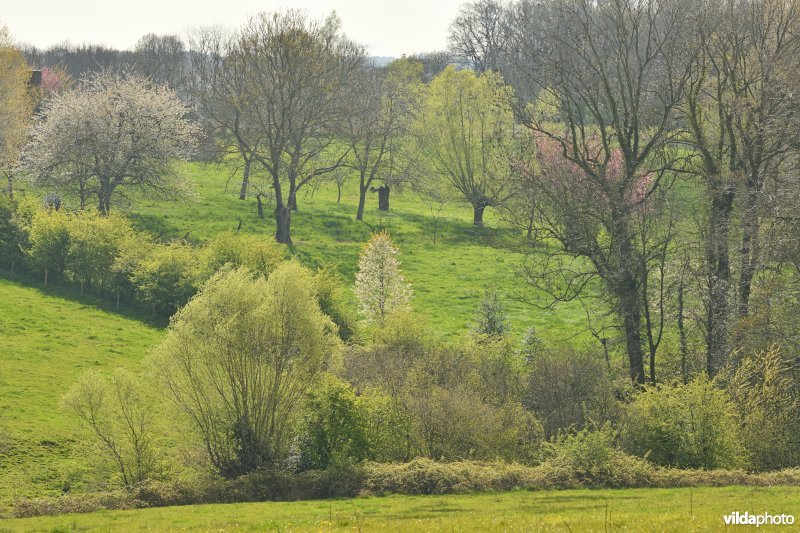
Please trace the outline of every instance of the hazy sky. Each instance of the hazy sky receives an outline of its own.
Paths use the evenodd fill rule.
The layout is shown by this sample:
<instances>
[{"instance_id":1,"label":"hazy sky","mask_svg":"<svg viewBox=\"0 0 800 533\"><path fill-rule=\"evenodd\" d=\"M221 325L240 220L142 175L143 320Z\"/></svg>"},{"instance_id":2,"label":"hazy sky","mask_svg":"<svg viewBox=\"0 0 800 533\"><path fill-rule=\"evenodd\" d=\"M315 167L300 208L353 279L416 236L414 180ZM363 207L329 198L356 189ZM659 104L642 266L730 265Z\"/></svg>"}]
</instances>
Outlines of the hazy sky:
<instances>
[{"instance_id":1,"label":"hazy sky","mask_svg":"<svg viewBox=\"0 0 800 533\"><path fill-rule=\"evenodd\" d=\"M303 8L313 17L321 17L335 9L342 21L344 30L348 36L366 46L371 55L393 55L438 50L445 48L447 28L463 0L281 0L277 1L231 0L4 0L0 14L0 24L6 25L16 41L44 47L67 40L76 43L88 42L109 45L123 49L131 48L139 37L147 33L176 33L182 36L192 26L220 24L233 28L245 22L249 16L262 11L271 11L286 8Z\"/></svg>"}]
</instances>

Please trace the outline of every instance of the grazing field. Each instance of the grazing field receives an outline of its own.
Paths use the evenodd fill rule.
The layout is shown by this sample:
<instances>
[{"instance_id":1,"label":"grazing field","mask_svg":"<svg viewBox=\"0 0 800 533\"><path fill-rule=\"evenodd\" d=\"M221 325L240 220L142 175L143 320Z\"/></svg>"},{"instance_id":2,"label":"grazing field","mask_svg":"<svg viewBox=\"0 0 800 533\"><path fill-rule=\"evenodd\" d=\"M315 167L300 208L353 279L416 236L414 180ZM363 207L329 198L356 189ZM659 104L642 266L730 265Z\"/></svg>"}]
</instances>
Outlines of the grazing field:
<instances>
[{"instance_id":1,"label":"grazing field","mask_svg":"<svg viewBox=\"0 0 800 533\"><path fill-rule=\"evenodd\" d=\"M471 225L472 209L468 204L452 202L442 206L427 201L407 188L400 193L392 191L389 213L378 211L376 194L369 194L363 223L355 220L358 197L358 182L354 179L345 183L339 204L335 183L325 183L318 188L301 190L298 200L298 211L292 215L292 245L288 251L308 266L335 265L349 286L353 283L360 251L372 232L386 229L400 248L402 267L414 290L413 306L434 330L446 336L458 334L466 329L485 290L496 290L505 304L516 335L521 336L529 325L534 325L543 339L557 341L574 337L585 329L585 314L577 304L564 304L553 310L542 310L521 300L536 296L517 274L523 256L510 250L517 240L508 224L498 218L496 210L487 209L484 228ZM258 218L255 197L239 201L236 177L231 178L232 168L215 164L186 163L182 166L194 189L194 197L187 201L173 202L137 201L130 210L137 225L165 238L183 237L188 233L190 240L205 240L223 231L236 230L241 219L241 230L271 239L275 230L271 204L265 199L265 219Z\"/></svg>"},{"instance_id":2,"label":"grazing field","mask_svg":"<svg viewBox=\"0 0 800 533\"><path fill-rule=\"evenodd\" d=\"M60 409L59 400L80 374L93 367L108 372L118 367L137 370L150 348L161 336L160 329L136 319L125 317L98 307L99 302L88 298L79 299L76 293L50 288L46 291L0 278L0 510L15 496L50 495L71 489L72 482L82 478L81 474L91 468L94 461L76 446L81 433L75 415Z\"/></svg>"},{"instance_id":3,"label":"grazing field","mask_svg":"<svg viewBox=\"0 0 800 533\"><path fill-rule=\"evenodd\" d=\"M522 491L460 495L401 496L280 503L275 502L177 507L8 520L0 523L0 531L187 531L326 531L330 530L385 531L621 531L706 531L724 529L723 516L736 511L743 513L797 514L800 509L800 488L758 488L726 487L722 488L598 490L576 490L552 492L534 492Z\"/></svg>"}]
</instances>

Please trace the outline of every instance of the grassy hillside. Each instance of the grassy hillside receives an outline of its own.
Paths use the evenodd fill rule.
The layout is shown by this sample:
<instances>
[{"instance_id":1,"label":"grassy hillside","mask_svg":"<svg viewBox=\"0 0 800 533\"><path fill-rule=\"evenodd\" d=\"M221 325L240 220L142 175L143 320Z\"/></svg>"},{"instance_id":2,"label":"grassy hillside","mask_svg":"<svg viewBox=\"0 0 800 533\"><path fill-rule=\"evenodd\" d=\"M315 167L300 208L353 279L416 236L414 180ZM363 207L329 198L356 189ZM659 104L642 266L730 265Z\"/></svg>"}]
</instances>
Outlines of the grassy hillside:
<instances>
[{"instance_id":1,"label":"grassy hillside","mask_svg":"<svg viewBox=\"0 0 800 533\"><path fill-rule=\"evenodd\" d=\"M9 520L0 523L0 531L124 531L145 530L220 531L326 531L330 530L387 531L614 531L623 529L637 531L693 531L718 530L724 527L723 516L734 511L756 513L792 513L800 504L800 489L780 487L766 488L725 487L721 488L598 490L578 490L551 492L518 492L457 495L397 496L348 500L189 506Z\"/></svg>"},{"instance_id":2,"label":"grassy hillside","mask_svg":"<svg viewBox=\"0 0 800 533\"><path fill-rule=\"evenodd\" d=\"M471 225L472 209L467 203L446 204L443 209L409 190L392 192L390 213L378 211L376 194L369 194L364 223L354 220L358 198L356 179L346 182L339 204L335 183L326 183L315 189L301 190L298 200L299 211L292 216L293 245L289 251L309 266L335 264L348 284L352 284L360 250L372 232L387 229L400 247L404 272L413 285L415 296L413 305L433 329L445 335L457 334L466 328L485 290L497 290L506 305L516 333L520 335L530 325L536 326L543 338L553 340L572 338L585 327L585 316L577 305L563 305L554 310L544 311L523 302L521 298L534 296L528 287L517 275L522 256L510 251L508 245L515 241L514 233L491 209L487 210L485 229ZM137 201L132 208L132 214L138 225L164 237L181 237L189 233L189 239L204 240L224 230L234 230L241 220L243 231L271 238L275 231L271 203L265 201L265 219L258 219L255 199L239 200L235 177L231 177L232 169L214 164L188 163L182 167L196 190L192 200L176 202ZM435 216L439 217L434 244Z\"/></svg>"},{"instance_id":3,"label":"grassy hillside","mask_svg":"<svg viewBox=\"0 0 800 533\"><path fill-rule=\"evenodd\" d=\"M59 493L92 464L92 459L85 457L85 450L76 449L76 440L80 433L74 416L59 407L60 398L80 374L91 368L106 370L122 367L136 370L151 347L162 336L159 329L140 321L102 310L92 299L80 299L70 292L47 292L0 278L0 508L15 496Z\"/></svg>"}]
</instances>

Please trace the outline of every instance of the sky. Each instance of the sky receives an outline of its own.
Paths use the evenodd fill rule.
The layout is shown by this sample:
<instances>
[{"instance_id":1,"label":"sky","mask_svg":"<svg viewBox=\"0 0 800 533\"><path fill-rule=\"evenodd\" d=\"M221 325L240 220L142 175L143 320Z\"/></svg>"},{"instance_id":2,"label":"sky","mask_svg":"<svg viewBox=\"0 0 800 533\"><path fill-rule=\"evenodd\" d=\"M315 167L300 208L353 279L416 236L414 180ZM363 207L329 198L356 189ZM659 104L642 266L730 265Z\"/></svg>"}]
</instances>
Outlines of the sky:
<instances>
[{"instance_id":1,"label":"sky","mask_svg":"<svg viewBox=\"0 0 800 533\"><path fill-rule=\"evenodd\" d=\"M63 42L103 44L122 49L131 49L141 35L148 33L185 35L192 26L219 25L231 28L239 27L251 16L259 12L295 8L305 9L313 18L322 18L334 9L342 20L344 32L352 39L364 45L372 56L396 56L445 49L448 27L463 0L278 0L274 1L236 0L3 0L4 5L0 12L0 25L7 26L13 38L18 42L45 48L50 45Z\"/></svg>"}]
</instances>

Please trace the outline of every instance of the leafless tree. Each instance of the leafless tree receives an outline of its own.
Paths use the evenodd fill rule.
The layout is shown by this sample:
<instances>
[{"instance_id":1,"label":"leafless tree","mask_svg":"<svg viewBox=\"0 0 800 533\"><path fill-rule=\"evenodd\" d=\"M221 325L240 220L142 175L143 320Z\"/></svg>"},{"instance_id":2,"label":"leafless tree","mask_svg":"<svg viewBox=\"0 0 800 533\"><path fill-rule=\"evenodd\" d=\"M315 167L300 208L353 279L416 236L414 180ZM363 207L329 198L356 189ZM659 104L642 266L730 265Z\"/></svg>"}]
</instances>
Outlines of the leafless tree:
<instances>
[{"instance_id":1,"label":"leafless tree","mask_svg":"<svg viewBox=\"0 0 800 533\"><path fill-rule=\"evenodd\" d=\"M448 39L450 52L456 57L466 61L476 72L480 73L490 70L499 70L502 49L505 45L506 29L506 4L499 0L476 0L460 6L457 16L450 26Z\"/></svg>"},{"instance_id":2,"label":"leafless tree","mask_svg":"<svg viewBox=\"0 0 800 533\"><path fill-rule=\"evenodd\" d=\"M782 184L798 151L792 146L791 117L797 117L800 108L794 95L796 74L800 68L800 3L793 1L751 0L745 1L709 0L700 3L697 21L697 49L684 108L690 132L688 143L696 155L693 170L705 188L708 215L703 234L705 241L705 329L707 348L707 371L714 376L727 362L732 346L731 330L736 317L745 318L750 312L750 300L755 276L765 264L762 237L764 221L787 199L780 191L789 189Z\"/></svg>"},{"instance_id":3,"label":"leafless tree","mask_svg":"<svg viewBox=\"0 0 800 533\"><path fill-rule=\"evenodd\" d=\"M150 32L139 39L134 48L133 58L135 71L159 84L165 84L176 91L181 92L184 85L187 62L186 51L186 46L180 37L176 35L157 35Z\"/></svg>"},{"instance_id":4,"label":"leafless tree","mask_svg":"<svg viewBox=\"0 0 800 533\"><path fill-rule=\"evenodd\" d=\"M315 179L340 168L347 154L347 147L340 142L340 129L352 107L347 103L352 94L353 79L364 64L365 56L363 49L341 35L338 19L332 15L323 23L309 20L297 10L283 13L261 14L253 18L240 32L232 59L243 64L247 89L246 112L252 121L254 133L260 145L253 158L269 173L275 201L276 241L291 244L291 211L297 209L297 192Z\"/></svg>"}]
</instances>

